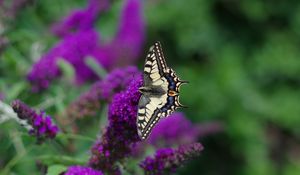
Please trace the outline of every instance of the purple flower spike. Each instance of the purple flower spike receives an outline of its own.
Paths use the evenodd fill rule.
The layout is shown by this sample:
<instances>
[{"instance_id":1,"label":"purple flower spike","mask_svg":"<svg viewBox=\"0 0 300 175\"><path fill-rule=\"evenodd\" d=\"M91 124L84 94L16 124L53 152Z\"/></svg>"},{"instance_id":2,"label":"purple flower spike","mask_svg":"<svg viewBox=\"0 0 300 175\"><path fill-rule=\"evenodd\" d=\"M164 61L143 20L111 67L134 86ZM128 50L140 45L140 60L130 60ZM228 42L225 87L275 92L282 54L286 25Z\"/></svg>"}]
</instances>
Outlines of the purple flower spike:
<instances>
[{"instance_id":1,"label":"purple flower spike","mask_svg":"<svg viewBox=\"0 0 300 175\"><path fill-rule=\"evenodd\" d=\"M109 70L113 69L114 67L118 67L126 65L130 65L136 61L143 47L145 32L145 26L143 18L142 9L142 1L138 0L126 0L125 5L123 8L121 19L117 33L115 37L112 42L105 45L100 46L93 55L99 60L99 62L103 63L103 66Z\"/></svg>"},{"instance_id":2,"label":"purple flower spike","mask_svg":"<svg viewBox=\"0 0 300 175\"><path fill-rule=\"evenodd\" d=\"M198 156L203 149L203 146L199 143L195 143L188 145L185 146L181 146L177 149L167 148L157 150L155 156L153 157L146 157L146 159L140 163L140 167L144 169L145 173L145 174L154 175L161 175L165 173L169 174L172 173L185 162L193 158Z\"/></svg>"},{"instance_id":3,"label":"purple flower spike","mask_svg":"<svg viewBox=\"0 0 300 175\"><path fill-rule=\"evenodd\" d=\"M95 30L90 30L82 31L73 36L69 36L59 43L53 48L36 63L32 68L30 72L27 77L29 81L33 84L33 90L37 91L48 88L50 82L56 78L61 75L57 62L59 59L63 59L69 62L74 67L76 75L76 83L80 84L89 79L96 79L97 77L95 73L84 63L84 58L88 56L96 49L98 40L98 35Z\"/></svg>"},{"instance_id":4,"label":"purple flower spike","mask_svg":"<svg viewBox=\"0 0 300 175\"><path fill-rule=\"evenodd\" d=\"M101 101L106 101L110 102L113 95L125 89L135 76L140 76L141 74L136 67L131 66L124 68L120 69L116 69L109 74L107 76L104 80L100 80L93 85L90 90L82 95L68 107L66 113L68 117L75 118L82 118L86 116L94 116L99 109Z\"/></svg>"},{"instance_id":5,"label":"purple flower spike","mask_svg":"<svg viewBox=\"0 0 300 175\"><path fill-rule=\"evenodd\" d=\"M99 14L108 8L110 4L108 0L103 1L95 0L90 0L90 4L86 9L75 11L61 23L57 24L53 29L54 33L62 38L62 41L55 46L36 63L32 68L27 77L33 86L33 91L39 91L47 88L53 80L60 76L61 74L56 61L60 58L66 60L74 67L76 76L77 85L89 80L94 80L98 78L94 72L89 67L85 65L85 60L88 56L92 56L98 64L108 70L114 69L112 68L130 65L137 60L139 54L143 46L145 27L142 16L141 4L141 0L128 0L125 4L117 34L113 40L108 44L104 44L99 41L99 37L93 26Z\"/></svg>"},{"instance_id":6,"label":"purple flower spike","mask_svg":"<svg viewBox=\"0 0 300 175\"><path fill-rule=\"evenodd\" d=\"M149 143L156 146L157 147L168 147L182 145L189 144L197 141L198 138L200 134L199 125L195 124L193 124L185 117L183 113L175 112L177 113L174 113L170 116L161 120L158 123L153 129L148 139Z\"/></svg>"},{"instance_id":7,"label":"purple flower spike","mask_svg":"<svg viewBox=\"0 0 300 175\"><path fill-rule=\"evenodd\" d=\"M5 97L4 93L1 93L0 91L0 101L4 100L5 98Z\"/></svg>"},{"instance_id":8,"label":"purple flower spike","mask_svg":"<svg viewBox=\"0 0 300 175\"><path fill-rule=\"evenodd\" d=\"M120 93L115 95L109 108L109 124L106 129L100 140L96 142L91 151L92 153L91 157L89 161L89 165L93 168L102 170L109 173L116 168L116 162L121 160L127 156L131 153L133 146L140 140L137 133L136 122L136 118L138 103L140 95L138 89L142 84L142 77L137 75L131 82L126 90Z\"/></svg>"},{"instance_id":9,"label":"purple flower spike","mask_svg":"<svg viewBox=\"0 0 300 175\"><path fill-rule=\"evenodd\" d=\"M29 132L30 135L36 136L37 139L37 143L40 144L44 142L48 138L52 139L57 135L58 131L58 127L55 125L53 123L50 116L45 116L45 112L40 112L39 114L35 111L19 100L16 100L12 102L12 107L13 109L17 114L20 119L25 120L29 123L28 124L32 126L32 128Z\"/></svg>"},{"instance_id":10,"label":"purple flower spike","mask_svg":"<svg viewBox=\"0 0 300 175\"><path fill-rule=\"evenodd\" d=\"M92 28L96 20L101 12L105 11L109 8L110 2L109 4L109 0L89 0L89 3L87 8L86 9L76 10L74 11L67 17L62 21L54 25L52 28L53 33L57 35L57 36L64 37L77 32L81 30L87 30Z\"/></svg>"},{"instance_id":11,"label":"purple flower spike","mask_svg":"<svg viewBox=\"0 0 300 175\"><path fill-rule=\"evenodd\" d=\"M88 167L78 166L70 166L66 172L65 171L64 175L102 175L104 174L100 171L98 171Z\"/></svg>"}]
</instances>

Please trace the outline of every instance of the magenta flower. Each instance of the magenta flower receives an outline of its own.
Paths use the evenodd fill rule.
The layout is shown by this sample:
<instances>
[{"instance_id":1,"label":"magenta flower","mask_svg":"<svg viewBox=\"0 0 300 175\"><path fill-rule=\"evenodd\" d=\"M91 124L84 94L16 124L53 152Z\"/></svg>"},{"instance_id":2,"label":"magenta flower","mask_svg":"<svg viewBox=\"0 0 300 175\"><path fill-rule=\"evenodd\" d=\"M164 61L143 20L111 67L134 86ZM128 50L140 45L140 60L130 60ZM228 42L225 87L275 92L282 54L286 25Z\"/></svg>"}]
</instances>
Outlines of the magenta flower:
<instances>
[{"instance_id":1,"label":"magenta flower","mask_svg":"<svg viewBox=\"0 0 300 175\"><path fill-rule=\"evenodd\" d=\"M92 29L88 30L79 32L75 35L71 35L66 37L45 55L32 67L32 69L28 75L28 80L32 83L34 91L38 91L42 89L46 89L50 84L50 82L61 74L57 62L59 59L63 59L67 61L72 64L75 70L76 76L76 82L80 84L81 83L88 79L96 79L97 77L95 73L86 65L83 58L89 56L96 48L98 40L98 34L93 30Z\"/></svg>"},{"instance_id":2,"label":"magenta flower","mask_svg":"<svg viewBox=\"0 0 300 175\"><path fill-rule=\"evenodd\" d=\"M127 65L129 65L137 59L141 49L143 47L144 35L144 25L142 17L141 5L141 1L137 0L127 0L124 7L118 31L114 39L110 43L104 44L99 41L99 37L93 26L98 16L109 7L109 1L104 1L90 0L87 8L83 10L78 10L74 12L61 23L56 24L53 28L54 33L62 38L62 41L57 44L36 63L33 66L27 77L30 82L33 86L33 91L39 91L48 88L48 87L52 81L61 75L61 73L57 64L58 59L63 59L69 62L74 68L76 75L76 83L79 84L89 80L94 80L99 78L85 63L86 58L90 56L95 59L95 62L108 70L111 70L116 67Z\"/></svg>"},{"instance_id":3,"label":"magenta flower","mask_svg":"<svg viewBox=\"0 0 300 175\"><path fill-rule=\"evenodd\" d=\"M149 143L156 146L157 147L167 147L174 146L183 145L195 142L197 141L200 134L200 125L194 124L193 124L185 117L183 113L179 113L178 112L174 113L168 117L160 120L157 125L153 128L152 132L149 137L148 140Z\"/></svg>"},{"instance_id":4,"label":"magenta flower","mask_svg":"<svg viewBox=\"0 0 300 175\"><path fill-rule=\"evenodd\" d=\"M0 92L0 101L4 100L5 98L5 97L4 93Z\"/></svg>"},{"instance_id":5,"label":"magenta flower","mask_svg":"<svg viewBox=\"0 0 300 175\"><path fill-rule=\"evenodd\" d=\"M12 102L12 106L13 110L17 113L18 117L22 120L27 120L28 124L32 126L32 129L29 130L29 134L35 136L37 139L37 143L39 144L43 143L46 139L52 139L57 135L58 131L58 127L55 124L54 125L50 116L46 116L44 112L42 112L38 113L19 100L16 100Z\"/></svg>"},{"instance_id":6,"label":"magenta flower","mask_svg":"<svg viewBox=\"0 0 300 175\"><path fill-rule=\"evenodd\" d=\"M177 168L181 166L187 161L199 155L202 150L203 150L203 146L199 143L195 143L189 145L181 146L177 149L167 148L157 150L154 156L155 157L146 157L146 159L140 163L140 167L144 169L145 174L152 175L156 175L169 174L174 173Z\"/></svg>"},{"instance_id":7,"label":"magenta flower","mask_svg":"<svg viewBox=\"0 0 300 175\"><path fill-rule=\"evenodd\" d=\"M136 122L136 118L138 103L140 95L138 89L142 84L142 76L135 76L132 80L125 91L119 93L115 95L109 108L109 123L105 131L100 140L96 142L91 151L92 153L91 157L89 161L89 165L93 168L102 170L106 172L110 172L116 168L116 162L121 160L130 154L135 144L140 141L139 137L137 133Z\"/></svg>"},{"instance_id":8,"label":"magenta flower","mask_svg":"<svg viewBox=\"0 0 300 175\"><path fill-rule=\"evenodd\" d=\"M94 116L100 107L100 102L105 101L110 102L114 94L124 90L132 80L136 76L140 76L141 74L136 67L131 66L124 68L116 69L109 73L105 79L97 81L87 92L82 95L67 108L67 116L74 118L82 118L86 116Z\"/></svg>"},{"instance_id":9,"label":"magenta flower","mask_svg":"<svg viewBox=\"0 0 300 175\"><path fill-rule=\"evenodd\" d=\"M88 4L87 8L83 9L74 10L70 15L60 22L56 23L52 28L52 32L56 35L63 38L64 37L78 32L79 31L92 29L96 20L101 13L102 12L108 10L110 5L109 0L89 0L89 4Z\"/></svg>"},{"instance_id":10,"label":"magenta flower","mask_svg":"<svg viewBox=\"0 0 300 175\"><path fill-rule=\"evenodd\" d=\"M115 37L112 42L105 45L100 46L96 51L94 56L102 61L104 58L103 66L110 70L117 66L130 65L136 61L143 47L144 40L145 26L142 15L142 5L140 0L127 0L123 9L121 19L117 33Z\"/></svg>"},{"instance_id":11,"label":"magenta flower","mask_svg":"<svg viewBox=\"0 0 300 175\"><path fill-rule=\"evenodd\" d=\"M95 170L89 167L80 166L76 165L78 166L70 166L66 172L65 171L64 175L102 175L104 174L100 171Z\"/></svg>"}]
</instances>

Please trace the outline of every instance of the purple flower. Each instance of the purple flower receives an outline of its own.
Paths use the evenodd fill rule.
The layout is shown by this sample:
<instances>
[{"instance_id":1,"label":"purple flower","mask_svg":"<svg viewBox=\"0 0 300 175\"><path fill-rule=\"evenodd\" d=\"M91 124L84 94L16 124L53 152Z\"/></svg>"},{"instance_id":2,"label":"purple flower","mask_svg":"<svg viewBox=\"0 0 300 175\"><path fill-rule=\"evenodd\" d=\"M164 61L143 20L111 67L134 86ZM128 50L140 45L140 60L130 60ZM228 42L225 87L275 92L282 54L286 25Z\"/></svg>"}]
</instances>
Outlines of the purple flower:
<instances>
[{"instance_id":1,"label":"purple flower","mask_svg":"<svg viewBox=\"0 0 300 175\"><path fill-rule=\"evenodd\" d=\"M65 171L64 175L102 175L104 174L100 171L95 170L89 167L80 166L76 165L77 166L70 166L66 172Z\"/></svg>"},{"instance_id":2,"label":"purple flower","mask_svg":"<svg viewBox=\"0 0 300 175\"><path fill-rule=\"evenodd\" d=\"M136 67L131 66L125 68L113 70L104 80L100 80L93 85L87 92L82 95L68 107L66 113L68 117L75 118L81 118L87 116L94 116L99 109L101 101L106 101L110 102L112 97L115 93L119 92L125 89L135 76L140 76L140 73Z\"/></svg>"},{"instance_id":3,"label":"purple flower","mask_svg":"<svg viewBox=\"0 0 300 175\"><path fill-rule=\"evenodd\" d=\"M48 138L52 139L57 135L58 131L58 127L54 124L53 124L50 116L46 116L44 112L42 112L38 113L19 100L16 100L12 102L12 107L13 109L17 114L20 119L25 120L32 126L32 129L29 131L30 135L36 136L37 140L37 143L41 144L42 143Z\"/></svg>"},{"instance_id":4,"label":"purple flower","mask_svg":"<svg viewBox=\"0 0 300 175\"><path fill-rule=\"evenodd\" d=\"M76 75L76 81L78 85L88 80L94 80L98 78L94 72L89 67L85 65L85 59L89 56L93 57L97 63L108 70L111 70L116 67L127 65L129 65L137 59L144 40L144 25L141 13L141 2L138 0L127 0L123 11L119 29L115 38L110 43L104 44L99 41L98 33L93 29L93 25L101 12L107 9L109 5L108 1L104 1L90 0L90 4L86 9L82 10L76 11L63 22L56 25L53 30L58 35L62 37L62 41L57 44L34 65L28 75L28 79L33 86L33 91L39 91L47 88L53 80L61 75L57 62L59 58L64 59L70 63L74 67Z\"/></svg>"},{"instance_id":5,"label":"purple flower","mask_svg":"<svg viewBox=\"0 0 300 175\"><path fill-rule=\"evenodd\" d=\"M160 120L157 125L153 128L152 132L149 137L148 140L149 143L156 146L157 147L166 147L182 145L191 143L196 142L200 134L199 129L199 125L195 124L193 124L185 117L183 113L179 113L178 112L174 113L168 117Z\"/></svg>"},{"instance_id":6,"label":"purple flower","mask_svg":"<svg viewBox=\"0 0 300 175\"><path fill-rule=\"evenodd\" d=\"M140 167L144 169L146 175L147 174L160 175L165 173L169 174L172 173L185 162L199 155L202 150L203 150L203 146L199 143L192 143L194 144L184 145L186 146L181 146L177 149L167 148L157 150L154 156L155 157L146 157L146 159L140 163Z\"/></svg>"},{"instance_id":7,"label":"purple flower","mask_svg":"<svg viewBox=\"0 0 300 175\"><path fill-rule=\"evenodd\" d=\"M84 58L90 55L96 48L98 40L98 35L96 31L92 30L87 30L79 32L75 35L71 35L66 37L38 61L32 68L28 75L28 79L33 85L33 90L36 91L47 88L52 80L59 76L61 73L57 64L58 59L63 59L67 61L72 64L75 70L77 83L81 83L88 79L96 79L97 77L95 73L84 63Z\"/></svg>"},{"instance_id":8,"label":"purple flower","mask_svg":"<svg viewBox=\"0 0 300 175\"><path fill-rule=\"evenodd\" d=\"M137 133L136 122L136 118L138 103L140 96L138 89L142 84L142 76L135 76L125 91L119 93L115 95L109 108L109 115L108 119L109 123L105 131L100 140L96 142L91 151L92 153L91 157L89 161L89 165L93 168L100 169L104 171L109 172L116 167L116 162L121 160L127 156L131 153L132 149L138 141L140 141L139 137Z\"/></svg>"},{"instance_id":9,"label":"purple flower","mask_svg":"<svg viewBox=\"0 0 300 175\"><path fill-rule=\"evenodd\" d=\"M96 51L94 56L99 59L103 60L104 59L107 61L103 64L105 68L111 69L117 66L121 66L128 65L136 61L143 47L145 28L145 26L142 15L142 5L140 0L126 0L126 2L123 10L121 19L118 31L115 37L112 42L107 45L102 46Z\"/></svg>"},{"instance_id":10,"label":"purple flower","mask_svg":"<svg viewBox=\"0 0 300 175\"><path fill-rule=\"evenodd\" d=\"M5 97L4 93L1 93L0 91L0 101L2 101L6 98Z\"/></svg>"},{"instance_id":11,"label":"purple flower","mask_svg":"<svg viewBox=\"0 0 300 175\"><path fill-rule=\"evenodd\" d=\"M78 10L74 10L70 15L60 22L55 24L52 28L53 33L58 36L63 37L64 37L82 30L88 30L92 28L100 13L107 10L108 9L110 4L108 0L89 0L89 3L87 8Z\"/></svg>"}]
</instances>

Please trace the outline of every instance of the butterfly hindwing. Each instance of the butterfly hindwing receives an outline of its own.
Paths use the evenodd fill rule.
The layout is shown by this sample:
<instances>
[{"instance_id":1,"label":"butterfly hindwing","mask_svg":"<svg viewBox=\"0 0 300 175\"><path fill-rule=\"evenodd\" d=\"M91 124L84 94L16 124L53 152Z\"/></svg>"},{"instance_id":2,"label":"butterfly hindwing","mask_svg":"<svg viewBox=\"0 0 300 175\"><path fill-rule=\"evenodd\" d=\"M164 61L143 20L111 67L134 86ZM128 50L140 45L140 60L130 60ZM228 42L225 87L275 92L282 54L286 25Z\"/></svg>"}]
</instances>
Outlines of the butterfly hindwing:
<instances>
[{"instance_id":1,"label":"butterfly hindwing","mask_svg":"<svg viewBox=\"0 0 300 175\"><path fill-rule=\"evenodd\" d=\"M138 118L137 122L138 130L140 137L143 139L147 138L147 137L155 124L157 123L160 118L162 114L161 113L160 108L163 104L163 101L160 101L158 98L154 97L150 98L144 95L142 95L139 102L138 114Z\"/></svg>"}]
</instances>

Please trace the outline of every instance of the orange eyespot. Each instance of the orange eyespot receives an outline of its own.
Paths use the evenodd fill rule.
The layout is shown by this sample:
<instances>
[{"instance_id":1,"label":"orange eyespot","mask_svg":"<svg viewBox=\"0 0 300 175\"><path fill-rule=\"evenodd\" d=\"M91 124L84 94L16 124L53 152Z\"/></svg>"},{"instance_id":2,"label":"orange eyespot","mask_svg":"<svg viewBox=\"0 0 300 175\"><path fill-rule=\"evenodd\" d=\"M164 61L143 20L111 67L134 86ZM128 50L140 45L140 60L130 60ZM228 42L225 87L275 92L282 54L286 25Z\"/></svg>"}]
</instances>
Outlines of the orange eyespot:
<instances>
[{"instance_id":1,"label":"orange eyespot","mask_svg":"<svg viewBox=\"0 0 300 175\"><path fill-rule=\"evenodd\" d=\"M176 96L177 94L177 92L172 90L169 90L168 95L171 96Z\"/></svg>"}]
</instances>

